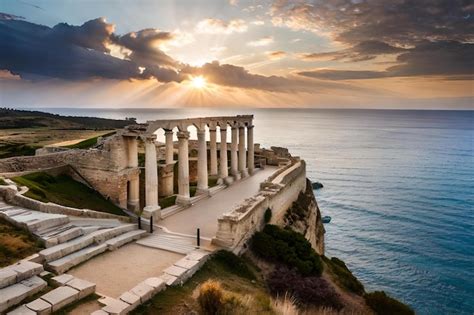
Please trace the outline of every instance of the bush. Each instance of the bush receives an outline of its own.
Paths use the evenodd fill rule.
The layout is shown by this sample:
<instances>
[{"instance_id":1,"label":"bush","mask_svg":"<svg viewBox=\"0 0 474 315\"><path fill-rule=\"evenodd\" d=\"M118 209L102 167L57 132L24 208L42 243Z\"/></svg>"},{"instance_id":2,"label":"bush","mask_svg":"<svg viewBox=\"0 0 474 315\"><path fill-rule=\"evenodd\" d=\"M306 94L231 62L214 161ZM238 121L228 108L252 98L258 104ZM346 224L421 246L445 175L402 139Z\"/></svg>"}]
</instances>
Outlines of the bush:
<instances>
[{"instance_id":1,"label":"bush","mask_svg":"<svg viewBox=\"0 0 474 315\"><path fill-rule=\"evenodd\" d=\"M271 221L272 215L272 210L269 208L267 208L264 214L264 221L265 223L269 223Z\"/></svg>"},{"instance_id":2,"label":"bush","mask_svg":"<svg viewBox=\"0 0 474 315\"><path fill-rule=\"evenodd\" d=\"M278 268L269 275L267 282L271 292L275 296L284 296L288 294L293 297L298 305L303 306L313 306L322 307L320 306L330 307L336 309L341 309L342 307L339 296L334 289L324 278L317 276L304 277L294 270L291 270L285 267Z\"/></svg>"},{"instance_id":3,"label":"bush","mask_svg":"<svg viewBox=\"0 0 474 315\"><path fill-rule=\"evenodd\" d=\"M335 257L333 257L330 259L324 256L323 257L324 262L329 266L330 270L334 276L336 282L344 288L351 292L361 295L365 293L364 287L362 283L357 279L347 267L343 261Z\"/></svg>"},{"instance_id":4,"label":"bush","mask_svg":"<svg viewBox=\"0 0 474 315\"><path fill-rule=\"evenodd\" d=\"M376 291L367 294L364 296L367 304L370 308L372 308L375 313L381 315L411 315L415 313L410 307L397 300L390 297L383 291Z\"/></svg>"},{"instance_id":5,"label":"bush","mask_svg":"<svg viewBox=\"0 0 474 315\"><path fill-rule=\"evenodd\" d=\"M278 262L282 263L290 268L297 268L300 273L305 276L313 275L318 276L323 272L323 266L320 257L314 250L309 242L305 239L303 235L288 229L283 229L274 225L266 225L262 232L258 232L254 234L251 240L251 248L257 255L264 259L274 262Z\"/></svg>"},{"instance_id":6,"label":"bush","mask_svg":"<svg viewBox=\"0 0 474 315\"><path fill-rule=\"evenodd\" d=\"M213 280L208 280L202 284L199 290L198 302L202 312L202 314L209 315L232 314L234 309L240 304L237 298L226 293L222 288L220 282Z\"/></svg>"},{"instance_id":7,"label":"bush","mask_svg":"<svg viewBox=\"0 0 474 315\"><path fill-rule=\"evenodd\" d=\"M235 274L241 277L246 278L251 280L256 279L254 274L242 258L236 255L229 251L223 250L219 250L221 251L216 252L213 256L216 260L224 265Z\"/></svg>"},{"instance_id":8,"label":"bush","mask_svg":"<svg viewBox=\"0 0 474 315\"><path fill-rule=\"evenodd\" d=\"M4 179L0 178L0 185L8 185L5 181Z\"/></svg>"}]
</instances>

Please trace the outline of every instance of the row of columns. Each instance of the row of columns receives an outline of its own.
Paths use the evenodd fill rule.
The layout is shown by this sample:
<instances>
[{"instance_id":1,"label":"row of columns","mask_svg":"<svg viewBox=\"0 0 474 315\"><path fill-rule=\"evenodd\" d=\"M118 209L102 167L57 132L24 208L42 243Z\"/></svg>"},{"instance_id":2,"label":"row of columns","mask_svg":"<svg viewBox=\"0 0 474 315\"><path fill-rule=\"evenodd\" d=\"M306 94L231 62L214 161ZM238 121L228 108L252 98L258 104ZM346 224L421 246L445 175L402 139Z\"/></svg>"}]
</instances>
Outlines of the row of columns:
<instances>
[{"instance_id":1,"label":"row of columns","mask_svg":"<svg viewBox=\"0 0 474 315\"><path fill-rule=\"evenodd\" d=\"M220 128L221 141L220 146L220 165L218 169L217 152L216 129L210 128L210 166L208 171L207 152L207 146L205 129L198 130L197 134L198 140L198 173L197 194L205 194L209 192L208 181L209 174L216 175L223 181L227 181L229 176L228 169L227 142L227 128ZM231 160L230 173L235 180L245 177L254 172L254 153L253 126L247 126L247 141L248 153L245 146L245 126L231 127ZM152 215L159 218L158 189L157 156L155 143L156 135L145 137L145 198L146 204L143 213L146 218ZM190 204L189 163L189 151L188 146L190 133L186 131L177 131L178 143L178 194L176 204ZM166 164L174 163L173 152L173 130L165 130L165 158ZM130 139L129 150L129 167L138 167L136 139ZM129 205L138 204L138 178L136 183L131 181L129 191ZM173 177L169 177L164 184L173 186Z\"/></svg>"}]
</instances>

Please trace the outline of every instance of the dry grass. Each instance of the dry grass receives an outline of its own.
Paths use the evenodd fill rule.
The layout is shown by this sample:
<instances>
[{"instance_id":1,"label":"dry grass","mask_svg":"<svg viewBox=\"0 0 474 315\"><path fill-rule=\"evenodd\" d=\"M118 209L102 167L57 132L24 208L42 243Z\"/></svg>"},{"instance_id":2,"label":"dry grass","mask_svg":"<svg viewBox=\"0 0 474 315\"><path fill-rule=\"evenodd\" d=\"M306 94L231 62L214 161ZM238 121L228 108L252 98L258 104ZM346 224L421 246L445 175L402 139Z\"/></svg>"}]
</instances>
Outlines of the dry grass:
<instances>
[{"instance_id":1,"label":"dry grass","mask_svg":"<svg viewBox=\"0 0 474 315\"><path fill-rule=\"evenodd\" d=\"M277 297L276 299L272 299L271 302L271 306L275 313L275 314L280 315L298 315L301 313L298 309L296 304L296 300L291 296L287 294L286 293L284 297Z\"/></svg>"}]
</instances>

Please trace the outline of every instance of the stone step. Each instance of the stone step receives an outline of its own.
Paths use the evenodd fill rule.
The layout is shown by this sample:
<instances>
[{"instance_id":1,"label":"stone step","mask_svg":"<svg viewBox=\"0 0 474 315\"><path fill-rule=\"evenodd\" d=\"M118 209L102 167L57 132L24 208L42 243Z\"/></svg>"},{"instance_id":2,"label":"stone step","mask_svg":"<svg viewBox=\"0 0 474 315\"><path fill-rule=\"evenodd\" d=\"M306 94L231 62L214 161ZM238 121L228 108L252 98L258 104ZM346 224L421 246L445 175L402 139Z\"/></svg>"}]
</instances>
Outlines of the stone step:
<instances>
[{"instance_id":1,"label":"stone step","mask_svg":"<svg viewBox=\"0 0 474 315\"><path fill-rule=\"evenodd\" d=\"M8 309L16 305L20 304L23 300L36 294L42 290L47 286L46 282L37 276L34 276L29 278L4 288L0 289L0 313L2 313Z\"/></svg>"},{"instance_id":2,"label":"stone step","mask_svg":"<svg viewBox=\"0 0 474 315\"><path fill-rule=\"evenodd\" d=\"M120 226L112 228L98 230L64 243L48 248L39 252L39 254L46 262L50 262L59 259L82 249L93 244L98 244L102 243L107 240L119 235L123 234L136 229L136 224L125 224Z\"/></svg>"},{"instance_id":3,"label":"stone step","mask_svg":"<svg viewBox=\"0 0 474 315\"><path fill-rule=\"evenodd\" d=\"M81 249L70 254L62 257L56 260L49 262L46 266L47 269L56 273L61 274L74 267L81 263L86 261L97 255L101 254L107 250L114 250L128 243L141 238L148 233L144 230L131 230L133 231L128 231L115 237L109 239L97 245L92 245L88 247Z\"/></svg>"},{"instance_id":4,"label":"stone step","mask_svg":"<svg viewBox=\"0 0 474 315\"><path fill-rule=\"evenodd\" d=\"M128 243L139 239L143 237L147 234L147 231L143 230L135 230L128 232L114 238L110 239L106 242L107 245L109 250L114 250Z\"/></svg>"},{"instance_id":5,"label":"stone step","mask_svg":"<svg viewBox=\"0 0 474 315\"><path fill-rule=\"evenodd\" d=\"M210 192L211 196L214 195L219 192L225 189L227 186L223 184L221 184L216 186L215 186L211 188L210 187Z\"/></svg>"},{"instance_id":6,"label":"stone step","mask_svg":"<svg viewBox=\"0 0 474 315\"><path fill-rule=\"evenodd\" d=\"M58 259L47 263L46 265L46 269L56 273L57 274L61 274L72 268L77 265L88 260L97 255L101 254L107 250L107 245L104 243L98 245L94 245L81 249L70 254L62 257Z\"/></svg>"},{"instance_id":7,"label":"stone step","mask_svg":"<svg viewBox=\"0 0 474 315\"><path fill-rule=\"evenodd\" d=\"M26 279L40 274L44 270L42 265L37 263L32 262L25 260L21 260L21 261L6 267L0 269L0 288L4 288L19 282Z\"/></svg>"},{"instance_id":8,"label":"stone step","mask_svg":"<svg viewBox=\"0 0 474 315\"><path fill-rule=\"evenodd\" d=\"M10 219L18 223L26 226L30 231L34 232L45 229L66 224L69 223L69 217L65 215L44 213L35 211L30 211L22 209L18 211L25 211L24 213L13 215L9 215Z\"/></svg>"},{"instance_id":9,"label":"stone step","mask_svg":"<svg viewBox=\"0 0 474 315\"><path fill-rule=\"evenodd\" d=\"M187 208L181 205L175 205L170 207L169 207L162 210L161 213L161 218L164 219L181 211Z\"/></svg>"},{"instance_id":10,"label":"stone step","mask_svg":"<svg viewBox=\"0 0 474 315\"><path fill-rule=\"evenodd\" d=\"M82 228L70 225L67 229L62 229L56 233L51 233L50 236L45 237L40 235L39 237L43 240L46 247L47 248L70 241L84 235L84 232Z\"/></svg>"},{"instance_id":11,"label":"stone step","mask_svg":"<svg viewBox=\"0 0 474 315\"><path fill-rule=\"evenodd\" d=\"M144 238L138 241L137 240L137 244L144 246L161 249L182 254L186 254L195 250L196 246L195 240L193 238L176 235L171 234L163 232L159 232Z\"/></svg>"}]
</instances>

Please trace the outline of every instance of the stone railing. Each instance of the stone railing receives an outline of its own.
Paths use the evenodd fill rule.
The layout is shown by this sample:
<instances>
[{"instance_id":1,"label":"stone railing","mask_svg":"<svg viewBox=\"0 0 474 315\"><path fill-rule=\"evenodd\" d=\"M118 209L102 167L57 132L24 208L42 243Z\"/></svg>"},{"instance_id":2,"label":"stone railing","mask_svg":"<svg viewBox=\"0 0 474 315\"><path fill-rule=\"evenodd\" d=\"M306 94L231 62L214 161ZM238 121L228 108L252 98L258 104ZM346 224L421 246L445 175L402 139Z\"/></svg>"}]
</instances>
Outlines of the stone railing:
<instances>
[{"instance_id":1,"label":"stone railing","mask_svg":"<svg viewBox=\"0 0 474 315\"><path fill-rule=\"evenodd\" d=\"M278 171L261 184L259 193L252 197L247 199L236 207L231 212L225 214L218 219L218 231L212 241L213 244L224 247L237 253L241 252L245 247L248 240L255 232L260 230L265 226L264 214L267 209L271 209L272 213L272 219L270 223L275 222L280 218L297 198L300 192L305 190L306 186L306 166L305 161L297 159L292 159L292 163L279 169Z\"/></svg>"},{"instance_id":2,"label":"stone railing","mask_svg":"<svg viewBox=\"0 0 474 315\"><path fill-rule=\"evenodd\" d=\"M81 209L64 206L48 202L46 203L33 199L27 197L23 195L29 189L26 187L22 187L18 192L16 185L2 186L0 184L0 196L4 198L7 203L30 209L48 213L61 214L75 216L79 217L98 218L117 219L121 221L130 222L130 217L116 215L93 210L87 209Z\"/></svg>"}]
</instances>

